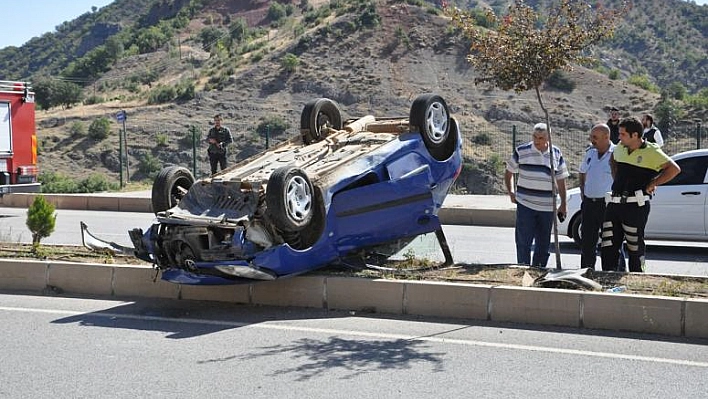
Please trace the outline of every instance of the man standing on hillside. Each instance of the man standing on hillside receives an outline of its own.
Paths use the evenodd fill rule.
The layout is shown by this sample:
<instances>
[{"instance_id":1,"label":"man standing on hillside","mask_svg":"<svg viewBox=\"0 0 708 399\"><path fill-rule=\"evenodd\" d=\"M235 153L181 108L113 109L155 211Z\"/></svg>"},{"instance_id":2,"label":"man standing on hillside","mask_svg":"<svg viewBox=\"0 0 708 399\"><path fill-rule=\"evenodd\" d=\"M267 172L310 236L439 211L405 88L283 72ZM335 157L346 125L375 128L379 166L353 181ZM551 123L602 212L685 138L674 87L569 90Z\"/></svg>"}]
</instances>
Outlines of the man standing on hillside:
<instances>
[{"instance_id":1,"label":"man standing on hillside","mask_svg":"<svg viewBox=\"0 0 708 399\"><path fill-rule=\"evenodd\" d=\"M549 147L549 134L546 124L540 123L534 125L533 140L516 148L507 163L504 181L511 202L517 204L515 232L515 237L517 256L517 263L537 267L545 268L549 257L550 236L554 217L564 218L567 213L565 180L569 175L565 161L559 148L555 146ZM554 180L557 185L560 202L557 213L553 206L553 188ZM517 179L516 190L512 192L512 179L514 174L518 174ZM553 155L555 176L551 175L551 150ZM534 244L533 261L531 257L531 251Z\"/></svg>"},{"instance_id":2,"label":"man standing on hillside","mask_svg":"<svg viewBox=\"0 0 708 399\"><path fill-rule=\"evenodd\" d=\"M602 270L615 270L622 243L626 238L630 272L643 272L645 268L645 254L644 231L650 210L650 200L657 186L668 182L681 172L680 167L654 143L650 143L643 139L643 125L637 118L626 118L619 123L621 144L615 148L610 161L614 179L611 194L606 197L607 207L602 228Z\"/></svg>"},{"instance_id":3,"label":"man standing on hillside","mask_svg":"<svg viewBox=\"0 0 708 399\"><path fill-rule=\"evenodd\" d=\"M646 141L650 142L655 143L660 147L662 147L664 143L663 137L661 132L654 124L654 120L652 115L647 113L643 115L642 119L642 123L644 128L643 133L643 137Z\"/></svg>"},{"instance_id":4,"label":"man standing on hillside","mask_svg":"<svg viewBox=\"0 0 708 399\"><path fill-rule=\"evenodd\" d=\"M207 150L209 158L212 176L217 173L217 166L220 166L223 171L227 166L227 145L233 142L232 134L228 128L221 125L222 119L221 114L214 115L214 126L208 130L207 141L209 145Z\"/></svg>"},{"instance_id":5,"label":"man standing on hillside","mask_svg":"<svg viewBox=\"0 0 708 399\"><path fill-rule=\"evenodd\" d=\"M620 120L619 117L619 110L614 106L610 108L610 119L606 122L610 130L610 141L614 144L619 144L619 124Z\"/></svg>"}]
</instances>

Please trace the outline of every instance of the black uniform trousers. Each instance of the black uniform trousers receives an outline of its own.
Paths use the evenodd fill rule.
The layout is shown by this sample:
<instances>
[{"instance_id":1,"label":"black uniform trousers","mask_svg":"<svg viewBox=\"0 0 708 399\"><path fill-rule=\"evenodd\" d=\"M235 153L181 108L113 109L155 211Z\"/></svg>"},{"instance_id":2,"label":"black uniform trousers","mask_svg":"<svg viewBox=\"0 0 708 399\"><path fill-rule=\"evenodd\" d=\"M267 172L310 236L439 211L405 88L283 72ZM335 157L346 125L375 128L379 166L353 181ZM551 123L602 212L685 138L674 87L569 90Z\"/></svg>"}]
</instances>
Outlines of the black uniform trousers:
<instances>
[{"instance_id":1,"label":"black uniform trousers","mask_svg":"<svg viewBox=\"0 0 708 399\"><path fill-rule=\"evenodd\" d=\"M626 247L629 260L628 264L630 272L643 272L645 263L645 251L644 232L650 209L650 204L647 200L644 205L640 206L636 203L613 203L607 204L602 230L601 255L603 271L615 270L623 241L626 239Z\"/></svg>"},{"instance_id":2,"label":"black uniform trousers","mask_svg":"<svg viewBox=\"0 0 708 399\"><path fill-rule=\"evenodd\" d=\"M580 234L581 236L581 268L589 268L594 270L597 256L598 238L599 240L602 225L605 219L606 205L604 198L592 198L584 197L581 206L581 213L582 221ZM616 268L610 270L622 271L626 270L624 246L621 246Z\"/></svg>"}]
</instances>

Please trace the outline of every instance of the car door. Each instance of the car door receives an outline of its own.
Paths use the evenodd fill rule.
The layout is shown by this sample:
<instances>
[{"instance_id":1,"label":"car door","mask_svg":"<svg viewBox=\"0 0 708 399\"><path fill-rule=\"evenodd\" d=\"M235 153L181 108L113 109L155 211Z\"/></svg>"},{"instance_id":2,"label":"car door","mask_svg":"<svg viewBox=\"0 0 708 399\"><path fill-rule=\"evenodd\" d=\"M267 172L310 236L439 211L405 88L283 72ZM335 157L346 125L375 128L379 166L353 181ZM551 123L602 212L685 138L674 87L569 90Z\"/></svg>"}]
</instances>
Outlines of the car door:
<instances>
[{"instance_id":1,"label":"car door","mask_svg":"<svg viewBox=\"0 0 708 399\"><path fill-rule=\"evenodd\" d=\"M708 215L706 209L708 198L708 155L699 155L680 159L676 161L681 169L681 173L669 182L657 188L656 194L651 202L651 209L649 219L645 230L647 238L705 239L707 233Z\"/></svg>"}]
</instances>

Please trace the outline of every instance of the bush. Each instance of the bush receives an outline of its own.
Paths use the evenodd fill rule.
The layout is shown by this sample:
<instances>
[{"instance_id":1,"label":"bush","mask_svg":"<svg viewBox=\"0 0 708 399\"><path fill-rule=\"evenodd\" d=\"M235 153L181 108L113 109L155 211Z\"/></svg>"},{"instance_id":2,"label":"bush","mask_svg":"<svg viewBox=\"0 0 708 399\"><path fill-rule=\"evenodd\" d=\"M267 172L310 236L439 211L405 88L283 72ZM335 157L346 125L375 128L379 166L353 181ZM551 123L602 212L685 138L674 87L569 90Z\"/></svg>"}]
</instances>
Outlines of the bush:
<instances>
[{"instance_id":1,"label":"bush","mask_svg":"<svg viewBox=\"0 0 708 399\"><path fill-rule=\"evenodd\" d=\"M628 82L633 85L640 87L646 90L651 92L658 93L659 91L658 87L650 80L649 76L643 74L641 75L633 75L629 77Z\"/></svg>"},{"instance_id":2,"label":"bush","mask_svg":"<svg viewBox=\"0 0 708 399\"><path fill-rule=\"evenodd\" d=\"M261 136L265 137L266 133L271 137L279 135L284 133L289 127L289 123L285 121L285 120L278 116L274 116L265 118L260 122L256 128L256 132Z\"/></svg>"},{"instance_id":3,"label":"bush","mask_svg":"<svg viewBox=\"0 0 708 399\"><path fill-rule=\"evenodd\" d=\"M485 133L481 133L473 137L472 141L476 144L481 145L491 145L492 141L491 137L489 134Z\"/></svg>"},{"instance_id":4,"label":"bush","mask_svg":"<svg viewBox=\"0 0 708 399\"><path fill-rule=\"evenodd\" d=\"M85 193L109 191L114 191L119 189L118 184L109 181L105 175L99 174L94 174L78 182L65 175L52 172L41 172L38 178L41 183L41 189L42 193Z\"/></svg>"},{"instance_id":5,"label":"bush","mask_svg":"<svg viewBox=\"0 0 708 399\"><path fill-rule=\"evenodd\" d=\"M41 239L49 236L55 229L56 220L55 207L44 199L43 195L37 195L28 210L26 224L29 229L32 233L32 239L33 247L36 248L39 244Z\"/></svg>"},{"instance_id":6,"label":"bush","mask_svg":"<svg viewBox=\"0 0 708 399\"><path fill-rule=\"evenodd\" d=\"M71 124L69 131L72 137L81 137L86 135L87 131L85 126L82 122L78 121L76 121Z\"/></svg>"},{"instance_id":7,"label":"bush","mask_svg":"<svg viewBox=\"0 0 708 399\"><path fill-rule=\"evenodd\" d=\"M88 132L89 137L95 140L102 140L109 136L110 128L110 120L105 117L101 117L94 120L89 127Z\"/></svg>"},{"instance_id":8,"label":"bush","mask_svg":"<svg viewBox=\"0 0 708 399\"><path fill-rule=\"evenodd\" d=\"M291 53L287 53L283 58L281 61L281 66L285 71L289 73L294 72L297 68L299 64L300 60L299 59L296 55Z\"/></svg>"},{"instance_id":9,"label":"bush","mask_svg":"<svg viewBox=\"0 0 708 399\"><path fill-rule=\"evenodd\" d=\"M154 176L158 172L159 172L162 166L160 161L155 157L149 153L146 153L139 161L138 170L145 175L150 177Z\"/></svg>"},{"instance_id":10,"label":"bush","mask_svg":"<svg viewBox=\"0 0 708 399\"><path fill-rule=\"evenodd\" d=\"M620 78L620 71L617 69L611 69L608 74L608 78L611 80L616 80Z\"/></svg>"},{"instance_id":11,"label":"bush","mask_svg":"<svg viewBox=\"0 0 708 399\"><path fill-rule=\"evenodd\" d=\"M93 174L88 177L80 181L77 185L78 192L83 193L101 192L118 190L118 184L109 181L105 175L101 174Z\"/></svg>"},{"instance_id":12,"label":"bush","mask_svg":"<svg viewBox=\"0 0 708 399\"><path fill-rule=\"evenodd\" d=\"M574 90L577 84L571 80L567 75L567 74L560 70L556 70L550 75L546 81L547 86L563 91L570 92Z\"/></svg>"}]
</instances>

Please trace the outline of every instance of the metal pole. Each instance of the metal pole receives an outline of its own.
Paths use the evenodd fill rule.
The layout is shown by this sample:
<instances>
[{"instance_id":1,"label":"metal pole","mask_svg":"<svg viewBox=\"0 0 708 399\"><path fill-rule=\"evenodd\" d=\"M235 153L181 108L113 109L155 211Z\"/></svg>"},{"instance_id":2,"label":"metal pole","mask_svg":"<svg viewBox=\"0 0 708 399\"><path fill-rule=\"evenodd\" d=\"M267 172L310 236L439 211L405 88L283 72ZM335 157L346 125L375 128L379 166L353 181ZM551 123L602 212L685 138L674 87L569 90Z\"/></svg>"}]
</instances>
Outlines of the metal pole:
<instances>
[{"instance_id":1,"label":"metal pole","mask_svg":"<svg viewBox=\"0 0 708 399\"><path fill-rule=\"evenodd\" d=\"M270 127L271 126L267 125L266 126L265 148L268 149L269 147L269 133Z\"/></svg>"},{"instance_id":2,"label":"metal pole","mask_svg":"<svg viewBox=\"0 0 708 399\"><path fill-rule=\"evenodd\" d=\"M191 126L192 139L193 147L193 166L192 170L194 178L195 177L197 177L197 129L195 126Z\"/></svg>"},{"instance_id":3,"label":"metal pole","mask_svg":"<svg viewBox=\"0 0 708 399\"><path fill-rule=\"evenodd\" d=\"M126 183L129 182L130 178L129 165L128 148L127 139L127 134L125 118L123 120L123 128L125 144L126 169ZM123 109L122 111L125 116L125 112Z\"/></svg>"},{"instance_id":4,"label":"metal pole","mask_svg":"<svg viewBox=\"0 0 708 399\"><path fill-rule=\"evenodd\" d=\"M512 153L515 148L516 139L517 133L517 127L516 125L512 125Z\"/></svg>"},{"instance_id":5,"label":"metal pole","mask_svg":"<svg viewBox=\"0 0 708 399\"><path fill-rule=\"evenodd\" d=\"M119 129L119 169L120 187L122 188L124 187L123 170L123 150L124 152L123 143L123 131Z\"/></svg>"}]
</instances>

